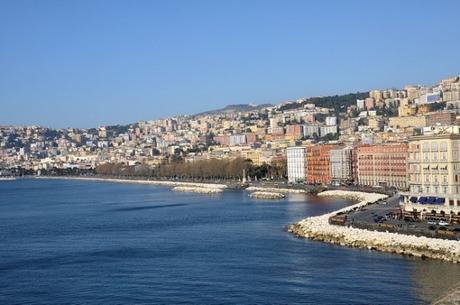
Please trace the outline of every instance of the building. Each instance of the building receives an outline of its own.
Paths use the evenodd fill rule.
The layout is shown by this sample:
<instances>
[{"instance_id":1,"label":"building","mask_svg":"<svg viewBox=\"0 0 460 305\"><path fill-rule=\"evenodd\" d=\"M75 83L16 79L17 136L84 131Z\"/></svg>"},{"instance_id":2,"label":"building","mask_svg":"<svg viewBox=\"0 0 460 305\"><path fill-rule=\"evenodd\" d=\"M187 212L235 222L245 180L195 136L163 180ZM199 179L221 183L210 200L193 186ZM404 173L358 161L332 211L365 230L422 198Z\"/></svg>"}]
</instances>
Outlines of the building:
<instances>
[{"instance_id":1,"label":"building","mask_svg":"<svg viewBox=\"0 0 460 305\"><path fill-rule=\"evenodd\" d=\"M435 112L426 114L426 120L427 126L444 125L450 125L454 124L456 120L456 116L455 112L449 111L445 111L441 112Z\"/></svg>"},{"instance_id":2,"label":"building","mask_svg":"<svg viewBox=\"0 0 460 305\"><path fill-rule=\"evenodd\" d=\"M328 127L329 126L337 125L337 117L333 116L334 117L326 117L325 119L325 123Z\"/></svg>"},{"instance_id":3,"label":"building","mask_svg":"<svg viewBox=\"0 0 460 305\"><path fill-rule=\"evenodd\" d=\"M291 183L304 183L306 180L306 151L305 147L290 147L286 149L287 159L287 167L288 181Z\"/></svg>"},{"instance_id":4,"label":"building","mask_svg":"<svg viewBox=\"0 0 460 305\"><path fill-rule=\"evenodd\" d=\"M413 116L416 114L417 110L417 108L406 98L402 99L401 98L400 103L398 109L398 114L400 117Z\"/></svg>"},{"instance_id":5,"label":"building","mask_svg":"<svg viewBox=\"0 0 460 305\"><path fill-rule=\"evenodd\" d=\"M306 166L307 170L307 183L312 184L331 184L330 167L330 151L339 147L335 145L315 145L313 146L308 146L306 151L307 157L307 162Z\"/></svg>"},{"instance_id":6,"label":"building","mask_svg":"<svg viewBox=\"0 0 460 305\"><path fill-rule=\"evenodd\" d=\"M303 126L298 124L292 124L286 126L286 138L293 140L299 139L303 137Z\"/></svg>"},{"instance_id":7,"label":"building","mask_svg":"<svg viewBox=\"0 0 460 305\"><path fill-rule=\"evenodd\" d=\"M244 134L233 134L235 135L230 135L229 140L229 142L230 146L241 145L246 144L246 135Z\"/></svg>"},{"instance_id":8,"label":"building","mask_svg":"<svg viewBox=\"0 0 460 305\"><path fill-rule=\"evenodd\" d=\"M404 211L411 213L418 217L423 218L442 216L460 216L460 139L459 126L453 126L449 128L438 128L426 134L412 137L409 142L409 155L408 159L409 169L408 184L409 182L409 192L403 194L401 199L404 204Z\"/></svg>"},{"instance_id":9,"label":"building","mask_svg":"<svg viewBox=\"0 0 460 305\"><path fill-rule=\"evenodd\" d=\"M224 135L213 136L213 141L218 144L221 145L225 146L230 144L229 137L230 136Z\"/></svg>"},{"instance_id":10,"label":"building","mask_svg":"<svg viewBox=\"0 0 460 305\"><path fill-rule=\"evenodd\" d=\"M394 187L401 190L407 189L407 159L408 145L405 143L399 143L397 144L367 145L357 147L357 176L359 185L378 186L383 186Z\"/></svg>"},{"instance_id":11,"label":"building","mask_svg":"<svg viewBox=\"0 0 460 305\"><path fill-rule=\"evenodd\" d=\"M330 150L330 169L331 183L335 185L346 184L351 184L353 180L352 175L352 157L353 151L352 147L345 147L343 148L339 148Z\"/></svg>"},{"instance_id":12,"label":"building","mask_svg":"<svg viewBox=\"0 0 460 305\"><path fill-rule=\"evenodd\" d=\"M321 126L320 129L320 136L323 137L330 134L330 135L334 135L338 133L338 126L336 125L329 126L325 125L327 126Z\"/></svg>"},{"instance_id":13,"label":"building","mask_svg":"<svg viewBox=\"0 0 460 305\"><path fill-rule=\"evenodd\" d=\"M389 120L389 127L398 129L401 128L410 128L408 127L417 128L422 128L427 126L427 121L425 116L408 116L406 117L390 117Z\"/></svg>"},{"instance_id":14,"label":"building","mask_svg":"<svg viewBox=\"0 0 460 305\"><path fill-rule=\"evenodd\" d=\"M365 106L366 110L370 110L375 108L375 102L374 98L373 98L370 97L365 99Z\"/></svg>"},{"instance_id":15,"label":"building","mask_svg":"<svg viewBox=\"0 0 460 305\"><path fill-rule=\"evenodd\" d=\"M307 138L311 138L315 137L315 134L318 138L320 135L320 129L318 125L310 125L308 124L303 126L304 127L303 129L304 137Z\"/></svg>"},{"instance_id":16,"label":"building","mask_svg":"<svg viewBox=\"0 0 460 305\"><path fill-rule=\"evenodd\" d=\"M369 97L376 101L378 101L382 99L383 98L382 91L378 90L371 90L369 93Z\"/></svg>"},{"instance_id":17,"label":"building","mask_svg":"<svg viewBox=\"0 0 460 305\"><path fill-rule=\"evenodd\" d=\"M370 129L377 131L383 130L382 129L384 125L384 120L382 116L372 116L374 117L369 117L368 121L368 125Z\"/></svg>"}]
</instances>

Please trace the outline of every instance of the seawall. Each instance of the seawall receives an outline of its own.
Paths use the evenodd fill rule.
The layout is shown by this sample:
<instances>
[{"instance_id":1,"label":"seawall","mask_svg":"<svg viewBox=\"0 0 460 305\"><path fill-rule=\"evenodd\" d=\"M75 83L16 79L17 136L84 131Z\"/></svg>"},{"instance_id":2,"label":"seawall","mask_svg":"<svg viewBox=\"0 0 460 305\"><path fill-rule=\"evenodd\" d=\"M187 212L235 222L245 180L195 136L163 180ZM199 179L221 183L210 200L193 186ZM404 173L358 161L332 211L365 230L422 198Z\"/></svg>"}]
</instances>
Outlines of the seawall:
<instances>
[{"instance_id":1,"label":"seawall","mask_svg":"<svg viewBox=\"0 0 460 305\"><path fill-rule=\"evenodd\" d=\"M306 218L288 227L288 231L293 233L297 236L344 246L375 250L425 258L438 259L456 263L460 262L460 241L448 240L385 232L372 231L350 227L329 224L329 218L341 212L346 212L386 198L388 196L380 194L345 191L338 190L336 191L328 191L318 194L320 196L336 196L344 198L356 199L360 200L358 203L344 208L337 211L319 216Z\"/></svg>"}]
</instances>

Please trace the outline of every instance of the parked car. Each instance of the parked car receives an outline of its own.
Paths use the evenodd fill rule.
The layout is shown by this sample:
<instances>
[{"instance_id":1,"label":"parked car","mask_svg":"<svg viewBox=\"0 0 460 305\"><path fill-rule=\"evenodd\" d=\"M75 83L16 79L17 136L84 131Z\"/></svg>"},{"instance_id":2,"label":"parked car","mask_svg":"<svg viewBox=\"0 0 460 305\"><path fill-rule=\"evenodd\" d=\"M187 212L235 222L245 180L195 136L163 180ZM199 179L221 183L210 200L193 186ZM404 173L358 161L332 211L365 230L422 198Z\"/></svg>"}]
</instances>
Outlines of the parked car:
<instances>
[{"instance_id":1,"label":"parked car","mask_svg":"<svg viewBox=\"0 0 460 305\"><path fill-rule=\"evenodd\" d=\"M427 222L429 225L436 225L437 224L436 221L430 220Z\"/></svg>"},{"instance_id":2,"label":"parked car","mask_svg":"<svg viewBox=\"0 0 460 305\"><path fill-rule=\"evenodd\" d=\"M439 224L441 226L447 226L450 224L448 222L444 221L440 221Z\"/></svg>"}]
</instances>

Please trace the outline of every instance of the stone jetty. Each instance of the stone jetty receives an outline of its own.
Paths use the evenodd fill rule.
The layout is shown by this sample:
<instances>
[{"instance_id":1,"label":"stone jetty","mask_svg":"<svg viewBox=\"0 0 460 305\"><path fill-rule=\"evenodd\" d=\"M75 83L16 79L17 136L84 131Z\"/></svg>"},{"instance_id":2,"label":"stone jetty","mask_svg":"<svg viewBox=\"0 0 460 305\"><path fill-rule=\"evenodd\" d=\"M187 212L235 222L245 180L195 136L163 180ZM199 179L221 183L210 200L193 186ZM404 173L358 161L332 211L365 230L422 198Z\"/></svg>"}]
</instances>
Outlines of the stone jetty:
<instances>
[{"instance_id":1,"label":"stone jetty","mask_svg":"<svg viewBox=\"0 0 460 305\"><path fill-rule=\"evenodd\" d=\"M189 192L205 194L215 194L222 193L224 189L220 188L216 188L198 187L182 186L178 186L171 189L174 191L179 192Z\"/></svg>"},{"instance_id":2,"label":"stone jetty","mask_svg":"<svg viewBox=\"0 0 460 305\"><path fill-rule=\"evenodd\" d=\"M329 224L329 218L339 213L344 213L359 208L387 197L386 195L381 194L335 190L333 191L328 191L318 194L320 196L335 196L352 199L359 200L358 203L344 208L337 211L319 216L306 218L290 226L288 231L302 237L344 246L368 249L400 254L424 258L438 259L456 263L460 263L460 241L448 240L385 232L372 231L350 227L341 226Z\"/></svg>"},{"instance_id":3,"label":"stone jetty","mask_svg":"<svg viewBox=\"0 0 460 305\"><path fill-rule=\"evenodd\" d=\"M295 193L297 194L306 193L306 191L301 189L282 188L262 187L256 187L252 186L247 188L246 189L246 190L251 192L254 191L266 192L285 193Z\"/></svg>"},{"instance_id":4,"label":"stone jetty","mask_svg":"<svg viewBox=\"0 0 460 305\"><path fill-rule=\"evenodd\" d=\"M36 179L68 179L73 180L96 181L111 182L122 183L145 184L173 187L179 186L190 187L216 189L225 189L229 187L225 184L209 183L199 183L191 182L171 181L155 180L135 179L124 179L112 178L90 177L70 177L66 176L62 177L50 176L37 176Z\"/></svg>"},{"instance_id":5,"label":"stone jetty","mask_svg":"<svg viewBox=\"0 0 460 305\"><path fill-rule=\"evenodd\" d=\"M251 198L262 199L281 199L285 198L285 195L281 193L271 192L267 192L257 191L255 192L254 192L249 195Z\"/></svg>"}]
</instances>

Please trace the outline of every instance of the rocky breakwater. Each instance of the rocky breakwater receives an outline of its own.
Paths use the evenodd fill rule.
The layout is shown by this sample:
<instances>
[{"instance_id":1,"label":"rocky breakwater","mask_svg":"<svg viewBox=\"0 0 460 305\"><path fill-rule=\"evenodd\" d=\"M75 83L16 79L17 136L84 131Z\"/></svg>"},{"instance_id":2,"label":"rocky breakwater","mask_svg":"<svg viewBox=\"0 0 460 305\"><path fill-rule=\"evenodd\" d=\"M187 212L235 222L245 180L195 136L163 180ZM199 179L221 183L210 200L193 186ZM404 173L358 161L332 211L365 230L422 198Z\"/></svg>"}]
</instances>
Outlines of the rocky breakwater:
<instances>
[{"instance_id":1,"label":"rocky breakwater","mask_svg":"<svg viewBox=\"0 0 460 305\"><path fill-rule=\"evenodd\" d=\"M359 208L387 197L388 196L380 194L345 191L327 191L317 195L322 196L338 196L343 198L358 199L358 203L331 213L319 216L306 218L290 226L287 230L301 237L322 241L339 245L381 251L425 258L439 259L456 263L460 263L460 241L447 240L394 233L372 231L350 227L341 226L329 224L329 218L339 213L343 213L355 209Z\"/></svg>"},{"instance_id":2,"label":"rocky breakwater","mask_svg":"<svg viewBox=\"0 0 460 305\"><path fill-rule=\"evenodd\" d=\"M89 177L57 176L36 176L35 179L62 179L77 180L92 181L109 182L122 183L145 184L156 185L160 186L173 187L179 186L184 187L207 188L212 189L220 189L222 190L228 188L228 186L224 184L212 183L205 183L187 182L168 180L159 180L137 179L125 179L119 178L97 177Z\"/></svg>"},{"instance_id":3,"label":"rocky breakwater","mask_svg":"<svg viewBox=\"0 0 460 305\"><path fill-rule=\"evenodd\" d=\"M281 199L285 198L285 195L281 193L271 192L267 192L257 191L255 192L254 192L249 195L251 198L262 199Z\"/></svg>"},{"instance_id":4,"label":"rocky breakwater","mask_svg":"<svg viewBox=\"0 0 460 305\"><path fill-rule=\"evenodd\" d=\"M180 192L189 192L205 194L218 194L223 192L223 189L221 188L198 187L183 186L179 186L172 188L173 191Z\"/></svg>"},{"instance_id":5,"label":"rocky breakwater","mask_svg":"<svg viewBox=\"0 0 460 305\"><path fill-rule=\"evenodd\" d=\"M256 187L253 186L246 188L246 191L253 192L264 192L283 193L287 193L302 194L306 193L306 191L301 189L281 188L263 187Z\"/></svg>"}]
</instances>

